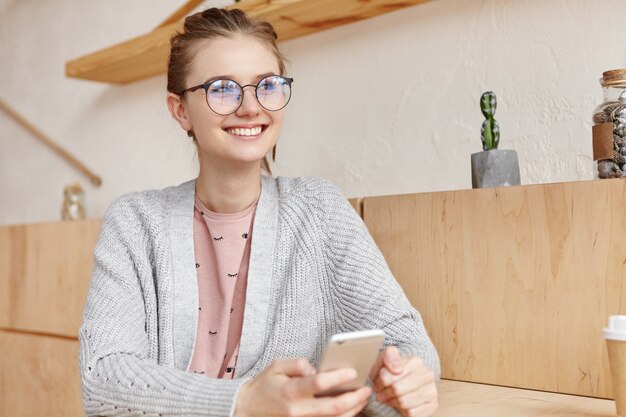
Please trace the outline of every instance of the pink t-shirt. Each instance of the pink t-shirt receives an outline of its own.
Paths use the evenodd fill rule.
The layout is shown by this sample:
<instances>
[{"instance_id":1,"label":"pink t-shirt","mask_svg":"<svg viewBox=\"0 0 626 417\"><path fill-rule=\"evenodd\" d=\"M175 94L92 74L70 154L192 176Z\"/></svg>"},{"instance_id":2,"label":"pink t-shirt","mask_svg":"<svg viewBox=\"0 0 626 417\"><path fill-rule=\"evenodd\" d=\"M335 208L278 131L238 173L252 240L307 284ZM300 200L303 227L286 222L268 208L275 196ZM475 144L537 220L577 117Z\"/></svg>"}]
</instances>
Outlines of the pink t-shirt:
<instances>
[{"instance_id":1,"label":"pink t-shirt","mask_svg":"<svg viewBox=\"0 0 626 417\"><path fill-rule=\"evenodd\" d=\"M252 228L257 201L240 213L222 214L209 211L196 195L194 215L194 242L199 298L198 324L196 342L189 371L215 378L233 379L235 372L244 314Z\"/></svg>"}]
</instances>

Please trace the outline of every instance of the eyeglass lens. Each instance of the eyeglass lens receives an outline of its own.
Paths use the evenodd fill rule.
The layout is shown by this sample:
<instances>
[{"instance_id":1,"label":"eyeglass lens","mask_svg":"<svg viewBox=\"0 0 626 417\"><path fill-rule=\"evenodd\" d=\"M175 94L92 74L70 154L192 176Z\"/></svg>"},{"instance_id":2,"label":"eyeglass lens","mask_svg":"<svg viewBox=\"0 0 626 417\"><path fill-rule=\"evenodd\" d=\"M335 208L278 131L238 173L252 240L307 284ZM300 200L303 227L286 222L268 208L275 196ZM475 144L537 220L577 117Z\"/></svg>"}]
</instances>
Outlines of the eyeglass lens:
<instances>
[{"instance_id":1,"label":"eyeglass lens","mask_svg":"<svg viewBox=\"0 0 626 417\"><path fill-rule=\"evenodd\" d=\"M212 110L219 114L226 115L235 112L239 107L243 98L243 91L241 86L233 80L216 80L209 85L206 93L207 103ZM261 106L270 111L276 111L284 108L290 99L291 91L289 83L285 78L278 76L270 76L261 80L256 87L256 96L258 101Z\"/></svg>"}]
</instances>

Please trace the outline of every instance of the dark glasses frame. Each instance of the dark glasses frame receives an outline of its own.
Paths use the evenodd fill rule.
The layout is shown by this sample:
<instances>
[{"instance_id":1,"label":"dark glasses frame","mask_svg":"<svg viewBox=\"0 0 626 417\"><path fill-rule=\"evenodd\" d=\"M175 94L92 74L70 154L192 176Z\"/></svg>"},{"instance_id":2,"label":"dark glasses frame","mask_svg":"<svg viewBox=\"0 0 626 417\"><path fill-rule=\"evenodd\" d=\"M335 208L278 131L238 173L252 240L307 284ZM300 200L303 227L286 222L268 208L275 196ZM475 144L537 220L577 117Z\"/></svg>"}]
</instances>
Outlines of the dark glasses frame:
<instances>
[{"instance_id":1,"label":"dark glasses frame","mask_svg":"<svg viewBox=\"0 0 626 417\"><path fill-rule=\"evenodd\" d=\"M244 89L248 87L254 87L254 96L261 107L268 111L279 111L286 107L291 98L291 85L295 79L278 75L270 75L262 79L256 84L247 84L242 86L237 82L233 80L224 78L214 80L188 88L180 92L180 97L187 92L194 92L201 88L205 90L205 100L209 108L215 113L221 115L229 115L235 113L241 106L243 102ZM223 82L226 81L231 81L241 88L241 98L237 107L231 113L220 113L214 110L209 103L208 96L208 90L212 84L219 82ZM268 109L261 103L257 94L259 85L265 80L273 77L277 77L286 81L289 87L289 96L283 106L278 109Z\"/></svg>"}]
</instances>

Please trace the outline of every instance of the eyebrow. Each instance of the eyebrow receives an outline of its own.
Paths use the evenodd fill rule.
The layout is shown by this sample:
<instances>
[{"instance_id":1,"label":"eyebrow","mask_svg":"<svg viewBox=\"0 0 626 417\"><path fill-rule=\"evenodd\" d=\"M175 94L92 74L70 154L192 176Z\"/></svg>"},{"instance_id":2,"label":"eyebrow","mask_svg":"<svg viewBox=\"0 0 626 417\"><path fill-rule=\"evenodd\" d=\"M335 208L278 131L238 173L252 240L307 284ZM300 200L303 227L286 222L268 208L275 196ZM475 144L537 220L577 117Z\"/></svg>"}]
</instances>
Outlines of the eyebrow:
<instances>
[{"instance_id":1,"label":"eyebrow","mask_svg":"<svg viewBox=\"0 0 626 417\"><path fill-rule=\"evenodd\" d=\"M230 75L220 75L207 79L203 84L209 83L216 80L221 79L227 79L235 81L234 76ZM257 82L266 77L274 75L279 75L273 72L268 72L256 76L255 79Z\"/></svg>"}]
</instances>

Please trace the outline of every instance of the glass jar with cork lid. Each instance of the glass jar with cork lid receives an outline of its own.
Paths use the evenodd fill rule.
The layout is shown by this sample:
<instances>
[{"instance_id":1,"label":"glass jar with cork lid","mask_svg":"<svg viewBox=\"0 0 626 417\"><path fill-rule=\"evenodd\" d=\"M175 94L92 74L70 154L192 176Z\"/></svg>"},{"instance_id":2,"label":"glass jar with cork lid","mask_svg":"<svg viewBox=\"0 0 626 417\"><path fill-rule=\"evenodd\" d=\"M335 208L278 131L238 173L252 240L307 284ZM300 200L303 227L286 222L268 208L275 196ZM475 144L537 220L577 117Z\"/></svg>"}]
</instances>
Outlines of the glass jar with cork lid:
<instances>
[{"instance_id":1,"label":"glass jar with cork lid","mask_svg":"<svg viewBox=\"0 0 626 417\"><path fill-rule=\"evenodd\" d=\"M626 69L619 69L604 72L600 81L604 94L604 101L594 110L593 119L593 156L597 163L598 174L599 178L617 178L626 177Z\"/></svg>"}]
</instances>

